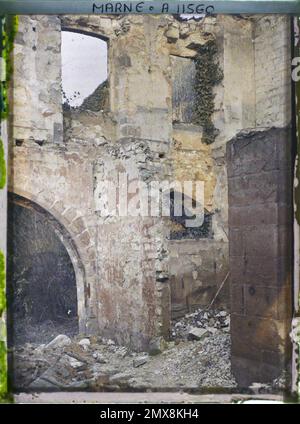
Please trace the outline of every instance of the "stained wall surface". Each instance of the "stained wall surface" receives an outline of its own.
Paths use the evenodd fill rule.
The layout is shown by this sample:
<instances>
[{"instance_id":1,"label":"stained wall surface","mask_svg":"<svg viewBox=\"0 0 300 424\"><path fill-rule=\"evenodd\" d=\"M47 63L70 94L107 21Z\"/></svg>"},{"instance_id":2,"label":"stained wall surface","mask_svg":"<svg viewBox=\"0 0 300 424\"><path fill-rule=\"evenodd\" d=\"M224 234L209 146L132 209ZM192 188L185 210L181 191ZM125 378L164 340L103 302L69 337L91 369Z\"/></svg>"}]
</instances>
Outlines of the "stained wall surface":
<instances>
[{"instance_id":1,"label":"stained wall surface","mask_svg":"<svg viewBox=\"0 0 300 424\"><path fill-rule=\"evenodd\" d=\"M228 16L207 17L204 21L181 21L174 16L157 16L21 16L15 48L14 105L13 135L10 141L10 191L36 202L51 214L64 226L76 249L72 266L80 268L82 277L77 289L79 322L82 331L100 333L142 350L146 349L150 340L161 335L168 337L171 311L184 311L209 304L221 287L216 303L230 310L228 245L233 242L228 227L228 196L226 144L243 130L251 128L254 132L261 127L283 127L289 124L290 85L288 76L289 18L273 16L252 18ZM131 180L145 181L204 181L204 208L211 217L211 230L207 238L192 237L170 240L170 234L176 227L171 218L102 216L99 210L99 185L108 179L116 182L117 174L126 172ZM108 41L108 80L106 88L79 109L62 108L61 85L61 30L83 31ZM201 70L196 64L204 46L212 45L217 53L206 55L210 65L219 71L214 80L204 86L203 96L191 96ZM212 103L212 111L206 122L192 111L205 110L205 104L198 100L206 95ZM209 120L216 131L214 141L208 145L204 134ZM276 79L271 81L264 78L263 66L270 69ZM188 94L182 107L175 98L186 90ZM275 93L281 101L269 101ZM101 108L93 107L99 100Z\"/></svg>"}]
</instances>

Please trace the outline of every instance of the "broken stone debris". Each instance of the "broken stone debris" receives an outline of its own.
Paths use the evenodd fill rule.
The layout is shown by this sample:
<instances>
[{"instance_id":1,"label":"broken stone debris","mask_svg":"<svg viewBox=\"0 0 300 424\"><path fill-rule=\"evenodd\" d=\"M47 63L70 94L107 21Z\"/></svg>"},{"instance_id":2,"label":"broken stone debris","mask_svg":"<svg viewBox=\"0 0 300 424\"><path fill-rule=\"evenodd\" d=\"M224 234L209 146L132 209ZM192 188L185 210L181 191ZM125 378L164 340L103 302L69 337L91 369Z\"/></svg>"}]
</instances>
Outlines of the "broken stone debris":
<instances>
[{"instance_id":1,"label":"broken stone debris","mask_svg":"<svg viewBox=\"0 0 300 424\"><path fill-rule=\"evenodd\" d=\"M205 329L201 328L191 328L193 329L189 330L188 337L189 340L200 340L209 335L209 331Z\"/></svg>"},{"instance_id":2,"label":"broken stone debris","mask_svg":"<svg viewBox=\"0 0 300 424\"><path fill-rule=\"evenodd\" d=\"M196 389L200 387L235 387L236 383L230 371L230 336L223 325L226 319L230 319L228 313L217 316L220 311L206 311L199 309L172 323L172 340L166 341L161 336L150 341L148 352L137 352L124 346L120 346L113 340L95 336L89 338L81 336L70 337L63 335L57 336L45 346L28 343L14 348L13 353L15 365L14 388L20 390L91 390L95 391L104 390L116 391L121 390L138 390L191 388ZM208 324L210 319L214 319L214 326L210 328ZM199 330L207 335L199 339ZM194 334L193 341L189 340L191 330Z\"/></svg>"},{"instance_id":3,"label":"broken stone debris","mask_svg":"<svg viewBox=\"0 0 300 424\"><path fill-rule=\"evenodd\" d=\"M167 346L166 342L163 337L157 337L159 338L152 339L149 344L149 354L152 355L156 355L161 353L165 350Z\"/></svg>"},{"instance_id":4,"label":"broken stone debris","mask_svg":"<svg viewBox=\"0 0 300 424\"><path fill-rule=\"evenodd\" d=\"M148 355L144 355L136 357L133 361L133 366L136 368L141 366L148 362Z\"/></svg>"},{"instance_id":5,"label":"broken stone debris","mask_svg":"<svg viewBox=\"0 0 300 424\"><path fill-rule=\"evenodd\" d=\"M61 348L68 345L72 343L71 339L68 336L64 335L58 335L51 341L46 345L46 349L59 348Z\"/></svg>"},{"instance_id":6,"label":"broken stone debris","mask_svg":"<svg viewBox=\"0 0 300 424\"><path fill-rule=\"evenodd\" d=\"M215 334L218 330L222 329L223 333L224 332L230 333L230 316L227 311L211 310L207 310L199 308L193 312L186 315L182 318L173 322L172 331L171 335L173 340L182 339L188 339L188 335L190 331L194 328L202 328L206 329L211 333Z\"/></svg>"},{"instance_id":7,"label":"broken stone debris","mask_svg":"<svg viewBox=\"0 0 300 424\"><path fill-rule=\"evenodd\" d=\"M89 339L87 338L85 338L79 341L79 345L83 347L82 348L85 350L89 350L88 349L90 345L91 344Z\"/></svg>"},{"instance_id":8,"label":"broken stone debris","mask_svg":"<svg viewBox=\"0 0 300 424\"><path fill-rule=\"evenodd\" d=\"M199 309L172 323L172 340L168 341L157 339L152 341L151 349L155 348L156 355L151 355L147 352L138 352L131 350L127 347L117 345L113 340L97 337L84 338L80 336L70 338L63 335L56 336L45 348L39 345L29 343L14 348L13 353L15 368L13 385L15 390L48 390L53 391L68 390L115 391L134 390L139 391L163 389L189 389L198 390L202 388L216 387L231 389L238 387L232 374L230 362L231 346L229 327L224 325L230 324L230 317L226 311L207 311ZM285 379L278 378L270 385L252 384L253 393L271 393L283 391ZM213 318L214 326L210 328L209 323ZM88 346L87 350L82 346Z\"/></svg>"}]
</instances>

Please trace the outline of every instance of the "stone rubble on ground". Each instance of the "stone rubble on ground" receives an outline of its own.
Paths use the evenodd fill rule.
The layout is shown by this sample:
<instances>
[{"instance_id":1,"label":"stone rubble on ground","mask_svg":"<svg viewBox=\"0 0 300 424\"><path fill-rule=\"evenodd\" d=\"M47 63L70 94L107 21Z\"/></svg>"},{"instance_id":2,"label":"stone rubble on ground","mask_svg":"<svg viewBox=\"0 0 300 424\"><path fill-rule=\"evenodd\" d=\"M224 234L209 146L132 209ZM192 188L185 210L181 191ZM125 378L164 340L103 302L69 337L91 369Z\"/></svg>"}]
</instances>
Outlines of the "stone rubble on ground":
<instances>
[{"instance_id":1,"label":"stone rubble on ground","mask_svg":"<svg viewBox=\"0 0 300 424\"><path fill-rule=\"evenodd\" d=\"M80 340L78 344L83 347L84 350L88 350L88 349L90 345L90 340L87 338L83 338L85 339Z\"/></svg>"},{"instance_id":2,"label":"stone rubble on ground","mask_svg":"<svg viewBox=\"0 0 300 424\"><path fill-rule=\"evenodd\" d=\"M141 366L148 362L148 354L140 356L139 356L133 359L133 367L136 368Z\"/></svg>"},{"instance_id":3,"label":"stone rubble on ground","mask_svg":"<svg viewBox=\"0 0 300 424\"><path fill-rule=\"evenodd\" d=\"M163 337L159 337L152 339L149 344L149 355L156 355L162 353L167 347L167 343L164 339Z\"/></svg>"},{"instance_id":4,"label":"stone rubble on ground","mask_svg":"<svg viewBox=\"0 0 300 424\"><path fill-rule=\"evenodd\" d=\"M178 338L189 339L189 333L193 331L193 329L198 328L202 328L207 330L211 333L215 334L218 330L222 330L222 332L229 333L230 331L230 315L225 311L198 309L194 312L186 315L175 323L172 329L172 338L174 339Z\"/></svg>"},{"instance_id":5,"label":"stone rubble on ground","mask_svg":"<svg viewBox=\"0 0 300 424\"><path fill-rule=\"evenodd\" d=\"M207 329L194 327L195 328L191 328L188 333L188 340L201 340L208 336L209 335L209 331Z\"/></svg>"},{"instance_id":6,"label":"stone rubble on ground","mask_svg":"<svg viewBox=\"0 0 300 424\"><path fill-rule=\"evenodd\" d=\"M28 344L15 347L13 351L13 358L15 366L14 383L14 389L35 391L44 390L56 391L63 390L91 390L96 391L141 390L174 389L178 390L220 388L231 390L235 389L236 383L231 373L230 362L230 336L229 332L230 316L224 311L207 311L199 309L172 323L172 329L171 340L167 342L161 338L157 338L151 341L148 352L135 352L123 346L119 346L112 340L97 336L83 337L79 335L71 338L61 334L56 337L46 345ZM255 385L254 390L259 390Z\"/></svg>"},{"instance_id":7,"label":"stone rubble on ground","mask_svg":"<svg viewBox=\"0 0 300 424\"><path fill-rule=\"evenodd\" d=\"M70 338L68 336L64 335L59 335L56 337L46 345L46 349L50 349L55 348L64 347L71 344L72 342Z\"/></svg>"}]
</instances>

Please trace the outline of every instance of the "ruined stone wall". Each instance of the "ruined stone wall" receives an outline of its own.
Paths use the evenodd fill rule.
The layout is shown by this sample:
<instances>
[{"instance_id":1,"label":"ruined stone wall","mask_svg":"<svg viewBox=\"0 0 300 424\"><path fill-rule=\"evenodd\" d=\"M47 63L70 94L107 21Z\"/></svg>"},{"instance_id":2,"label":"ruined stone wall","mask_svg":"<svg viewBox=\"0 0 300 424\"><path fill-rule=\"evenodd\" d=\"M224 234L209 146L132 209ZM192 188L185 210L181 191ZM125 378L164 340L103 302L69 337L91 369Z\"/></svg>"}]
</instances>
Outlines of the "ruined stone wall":
<instances>
[{"instance_id":1,"label":"ruined stone wall","mask_svg":"<svg viewBox=\"0 0 300 424\"><path fill-rule=\"evenodd\" d=\"M202 131L196 125L184 123L174 123L173 128L172 161L174 175L181 181L187 179L205 181L205 209L211 213L212 225L212 233L209 239L170 241L171 262L170 263L171 287L173 287L174 314L200 306L209 306L228 273L228 200L227 196L226 143L234 135L242 129L255 126L255 106L254 49L252 39L253 23L250 19L227 16L219 16L215 18L207 19L201 27L215 41L217 48L217 54L215 59L223 76L220 82L213 87L214 99L214 111L212 115L212 121L218 132L216 139L212 144L208 145L204 142ZM227 279L216 300L215 306L229 307L229 285Z\"/></svg>"},{"instance_id":2,"label":"ruined stone wall","mask_svg":"<svg viewBox=\"0 0 300 424\"><path fill-rule=\"evenodd\" d=\"M83 274L82 280L77 283L81 331L89 331L93 321L92 317L96 316L92 309L91 301L96 280L95 269L96 250L95 243L96 228L93 213L93 177L92 156L77 150L67 150L62 146L55 145L51 143L40 146L33 141L25 141L21 146L15 146L11 150L10 161L9 190L36 203L52 215L63 227L71 240L78 255L73 258L74 269Z\"/></svg>"},{"instance_id":3,"label":"ruined stone wall","mask_svg":"<svg viewBox=\"0 0 300 424\"><path fill-rule=\"evenodd\" d=\"M215 37L212 30L217 33L219 26L214 18L203 25L195 22L181 23L171 17L145 17L127 17L121 20L111 20L111 27L105 22L106 32L102 34L109 38L109 111L98 115L87 112L65 114L65 139L67 143L78 142L83 143L82 135L91 142L96 133L96 142L102 146L102 152L95 164L95 193L97 184L117 172L127 172L131 178L138 178L146 182L153 180L161 181L166 179L170 181L198 180L205 181L205 207L209 212L213 212L215 183L212 149L202 141L202 128L192 122L174 122L174 110L172 98L174 91L174 58L183 58L189 62L196 57L199 47ZM227 242L222 240L216 247L214 239L207 241L201 249L202 241L186 239L186 243L198 244L198 249L193 250L197 265L191 264L181 248L181 242L167 240L170 229L169 219L160 220L133 218L112 218L103 220L98 216L99 227L98 244L98 274L101 281L99 288L99 325L106 334L114 334L120 340L130 343L130 337L137 344L144 343L155 335L168 336L170 313L170 292L182 283L182 275L175 272L177 268L167 254L169 249L175 250L178 264L188 263L185 281L193 305L207 305L218 288L228 269L227 254ZM79 19L67 17L62 24L67 28L89 27L95 32L96 26L90 18ZM206 268L202 255L205 250L211 258L218 249L222 260ZM192 78L185 74L185 82L193 89ZM118 234L119 248L111 238L111 234ZM199 286L205 287L203 296L199 296ZM181 303L186 305L186 296L182 293ZM102 25L98 24L97 33L101 33ZM194 282L195 266L198 273ZM168 283L168 275L172 275L172 280ZM134 308L132 294L135 290ZM117 283L114 287L111 283L112 279ZM223 306L227 298L223 295ZM228 201L224 195L224 205Z\"/></svg>"},{"instance_id":4,"label":"ruined stone wall","mask_svg":"<svg viewBox=\"0 0 300 424\"><path fill-rule=\"evenodd\" d=\"M228 270L228 248L227 243L217 241L210 239L204 239L199 242L199 240L186 240L170 241L169 247L170 283L172 288L171 292L172 312L172 316L176 318L197 307L208 307L214 298L221 283L226 277ZM227 284L223 289L214 304L214 307L223 307L228 305L229 288Z\"/></svg>"},{"instance_id":5,"label":"ruined stone wall","mask_svg":"<svg viewBox=\"0 0 300 424\"><path fill-rule=\"evenodd\" d=\"M256 127L268 127L272 126L281 127L289 124L291 117L291 103L290 76L291 51L290 44L291 35L290 28L290 22L288 18L284 16L264 16L256 19L254 25L255 72L255 82L256 88L255 92L256 102Z\"/></svg>"},{"instance_id":6,"label":"ruined stone wall","mask_svg":"<svg viewBox=\"0 0 300 424\"><path fill-rule=\"evenodd\" d=\"M249 61L249 51L244 50L245 63L239 61L239 79L245 90L236 89L236 73L231 72L237 56L228 49L224 39L232 22L239 26L235 31L239 34L245 33L245 24L227 17L209 18L203 23L195 22L180 22L172 17L127 17L119 20L106 18L82 18L68 17L63 19L63 26L69 29L89 28L96 33L109 38L109 110L99 114L83 112L65 115L65 140L68 144L76 141L82 143L93 140L105 150L109 149L109 142L119 144L122 140L125 145L141 140L151 154L145 157L145 152L136 151L135 147L128 151L114 149L113 162L110 152L105 165L112 172L116 170L131 173L145 181L153 179L174 181L196 180L205 181L205 210L211 214L213 231L209 240L193 240L188 237L184 242L199 246L193 255L197 264L192 264L181 248L182 242L174 240L167 242L168 233L173 227L167 219L157 230L155 251L172 249L176 254L178 265L183 264L186 271L184 275L176 273L173 261L156 259L164 275L168 270L173 279L169 289L165 283L165 292L184 284L191 302L187 302L186 296L182 295L181 305L205 306L209 304L228 272L227 207L227 186L224 148L227 136L224 132L232 122L232 115L226 116L225 110L231 108L232 96L238 97L238 105L246 109L248 104L244 105L250 82L244 79ZM196 124L192 106L189 112L178 117L174 105L174 97L177 91L183 93L187 89L192 94L195 90L195 80L190 72L202 46L213 40L218 47L216 61L230 90L225 89L225 83L221 81L213 87L215 108L212 119L219 132L216 143L208 146L203 138L203 128ZM218 258L208 269L203 262L203 250L212 258L218 252ZM223 307L228 305L227 286L218 300ZM132 158L131 163L118 165L118 159L124 155ZM157 306L156 311L164 311L162 320L167 321L168 307ZM242 129L246 124L244 117L240 117L237 126ZM250 33L251 23L245 20L247 27L246 34ZM120 227L121 235L127 227L121 222ZM108 254L102 245L102 259ZM106 221L103 226L109 231L109 225ZM103 260L98 267L99 273L103 266ZM179 109L183 107L178 98ZM129 237L125 231L124 240ZM224 50L227 54L224 63ZM197 103L195 97L191 103ZM163 334L168 334L164 328ZM200 298L199 291L203 293Z\"/></svg>"},{"instance_id":7,"label":"ruined stone wall","mask_svg":"<svg viewBox=\"0 0 300 424\"><path fill-rule=\"evenodd\" d=\"M228 272L228 201L227 197L226 142L243 129L255 127L260 115L256 108L256 93L260 79L256 76L254 31L256 20L228 16L208 17L202 22L182 22L171 16L113 16L24 17L20 21L15 53L16 71L14 81L14 135L10 142L10 190L35 202L52 214L65 228L76 252L71 258L75 269L81 275L77 290L80 327L82 331L102 333L143 350L152 338L161 335L168 337L172 298L178 307L208 306ZM168 240L172 224L169 218L131 217L103 217L97 208L99 184L106 179L114 179L119 172L127 172L131 179L152 180L201 180L205 182L205 208L211 215L212 225L211 238ZM108 39L108 98L104 110L62 110L60 88L60 28L88 33ZM215 141L209 145L205 142L203 129L188 109L174 113L173 96L180 84L194 84L193 79L184 77L184 69L174 73L178 57L191 69L200 49L208 42L213 42L217 48L215 60L223 76L212 88L214 109L211 118L216 131ZM228 307L228 284L225 283L217 302ZM189 97L193 91L189 85Z\"/></svg>"},{"instance_id":8,"label":"ruined stone wall","mask_svg":"<svg viewBox=\"0 0 300 424\"><path fill-rule=\"evenodd\" d=\"M287 17L268 16L255 18L253 22L253 35L255 58L255 96L256 100L255 127L240 133L227 144L229 195L229 228L232 357L232 369L240 387L246 387L255 381L270 382L274 379L280 377L289 385L291 343L289 337L292 313L292 159L291 132L290 21Z\"/></svg>"},{"instance_id":9,"label":"ruined stone wall","mask_svg":"<svg viewBox=\"0 0 300 424\"><path fill-rule=\"evenodd\" d=\"M20 19L20 27L16 38L14 58L14 80L18 82L14 87L14 114L16 118L14 122L14 138L20 140L31 139L36 142L62 142L61 72L61 62L60 47L61 43L60 32L61 27L59 18L55 16L32 16Z\"/></svg>"},{"instance_id":10,"label":"ruined stone wall","mask_svg":"<svg viewBox=\"0 0 300 424\"><path fill-rule=\"evenodd\" d=\"M22 17L16 46L15 61L28 71L30 78L24 79L18 71L15 76L14 138L11 142L10 190L35 202L47 210L64 226L72 241L80 260L78 265L77 257L71 258L75 269L82 268L82 284L78 284L79 318L81 331L97 331L143 350L152 337L164 333L167 337L169 329L169 302L168 285L162 286L166 276L166 255L163 246L165 239L161 221L141 218L118 218L106 221L96 213L94 191L100 174L106 179L111 173L125 171L141 178L148 179L157 172L161 174L159 154L166 152L167 135L161 135L161 128L148 121L154 100L143 96L135 98L142 91L135 91L133 80L116 82L123 66L129 66L125 56L123 63L120 58L125 51L124 45L129 43L125 36L131 28L125 20L112 18L63 18L63 27L87 30L96 35L102 35L110 40L110 83L113 88L110 92L110 111L102 113L83 112L65 113L65 139L57 140L48 120L47 137L44 137L44 119L37 96L49 90L48 83L39 81L36 69L32 70L32 63L45 73L52 62L53 81L58 82L60 77L60 67L56 62L56 55L48 55L48 62L43 62L49 45L40 44L32 53L22 49L25 36L28 50L36 38L42 37L47 19L43 17ZM149 73L142 67L128 73L127 78L135 78L142 72L141 83L148 83ZM137 27L145 41L143 20ZM129 60L137 60L136 46L129 46L134 51ZM59 49L60 41L52 39L50 45ZM27 91L34 93L26 99L19 94ZM56 97L56 108L61 110L61 98ZM23 110L39 122L39 126L28 116L24 117ZM28 132L27 127L42 130L36 133ZM158 111L164 113L163 106L158 99ZM149 128L142 127L140 122L149 122ZM140 109L140 116L135 114L133 107ZM134 126L140 125L143 135ZM124 97L128 88L133 91ZM163 311L161 304L167 305Z\"/></svg>"},{"instance_id":11,"label":"ruined stone wall","mask_svg":"<svg viewBox=\"0 0 300 424\"><path fill-rule=\"evenodd\" d=\"M291 197L292 177L290 131L286 129L273 129L264 131L241 134L228 143L229 213L231 305L232 369L240 386L246 387L255 381L260 382L269 382L282 375L283 371L288 370L291 346L289 335L292 312L292 283L291 279L292 263L292 204Z\"/></svg>"}]
</instances>

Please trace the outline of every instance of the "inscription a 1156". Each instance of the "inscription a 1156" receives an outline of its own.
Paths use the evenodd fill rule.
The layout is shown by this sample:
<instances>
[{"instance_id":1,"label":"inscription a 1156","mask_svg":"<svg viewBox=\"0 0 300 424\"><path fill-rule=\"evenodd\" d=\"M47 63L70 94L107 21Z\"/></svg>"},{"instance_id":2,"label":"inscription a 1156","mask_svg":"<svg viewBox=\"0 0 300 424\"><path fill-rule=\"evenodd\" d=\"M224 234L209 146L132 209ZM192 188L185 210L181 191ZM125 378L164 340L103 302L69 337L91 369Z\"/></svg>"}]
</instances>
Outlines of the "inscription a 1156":
<instances>
[{"instance_id":1,"label":"inscription a 1156","mask_svg":"<svg viewBox=\"0 0 300 424\"><path fill-rule=\"evenodd\" d=\"M121 13L121 14L128 13L147 13L151 12L156 13L187 14L195 14L199 15L204 14L209 15L213 14L215 10L213 5L207 5L196 2L187 3L175 2L176 1L159 3L156 6L154 2L143 1L139 2L137 1L135 2L107 2L103 3L101 2L93 3L93 13L98 14L105 13L109 14L112 13L116 14Z\"/></svg>"}]
</instances>

